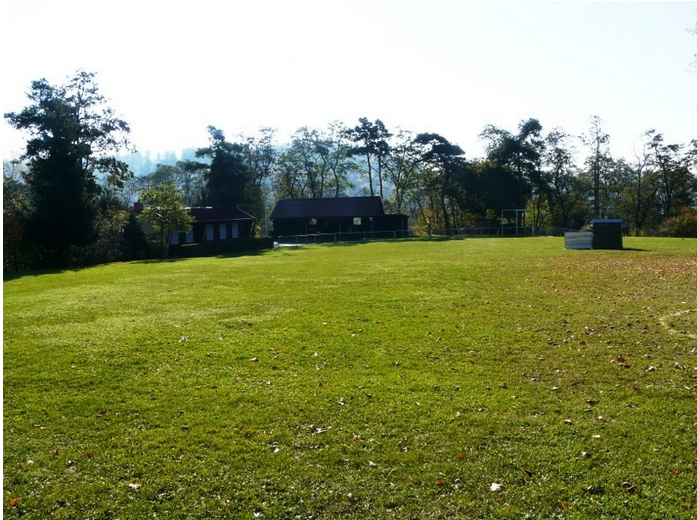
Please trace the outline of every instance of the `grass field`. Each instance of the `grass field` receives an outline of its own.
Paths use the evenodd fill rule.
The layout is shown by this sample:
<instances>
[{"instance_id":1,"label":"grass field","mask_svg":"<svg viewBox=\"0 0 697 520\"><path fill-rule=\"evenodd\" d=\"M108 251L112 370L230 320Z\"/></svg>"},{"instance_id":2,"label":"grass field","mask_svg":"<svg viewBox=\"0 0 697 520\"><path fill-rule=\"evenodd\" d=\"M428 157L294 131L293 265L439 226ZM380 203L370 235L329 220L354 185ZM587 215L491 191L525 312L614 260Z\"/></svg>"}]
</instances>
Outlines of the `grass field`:
<instances>
[{"instance_id":1,"label":"grass field","mask_svg":"<svg viewBox=\"0 0 697 520\"><path fill-rule=\"evenodd\" d=\"M4 281L3 406L4 517L40 519L223 518L415 518L696 518L697 506L697 240L625 238L623 251L566 251L561 238L383 242L273 250L256 255L107 265L78 271L18 275Z\"/></svg>"}]
</instances>

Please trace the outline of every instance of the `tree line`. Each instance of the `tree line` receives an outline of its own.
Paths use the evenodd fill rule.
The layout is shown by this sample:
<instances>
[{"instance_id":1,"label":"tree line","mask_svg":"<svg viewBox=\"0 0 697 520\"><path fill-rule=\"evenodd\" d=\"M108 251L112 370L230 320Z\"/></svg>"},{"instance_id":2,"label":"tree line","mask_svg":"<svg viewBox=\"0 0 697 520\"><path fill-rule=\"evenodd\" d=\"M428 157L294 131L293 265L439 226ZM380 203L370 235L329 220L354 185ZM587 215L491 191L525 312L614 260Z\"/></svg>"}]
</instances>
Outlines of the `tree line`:
<instances>
[{"instance_id":1,"label":"tree line","mask_svg":"<svg viewBox=\"0 0 697 520\"><path fill-rule=\"evenodd\" d=\"M623 217L628 234L697 236L697 138L686 144L666 143L661 133L650 129L641 136L642 149L630 159L611 156L610 139L599 116L591 116L586 133L576 137L556 127L546 133L537 118L524 119L514 131L487 124L480 135L487 147L483 158L468 158L463 149L440 134L390 129L379 119L360 118L355 126L334 121L322 129L300 127L287 143L277 144L273 128L263 128L255 135L228 140L223 129L208 127L209 144L173 164L157 164L149 174L136 176L124 158L134 150L128 139L129 125L115 115L99 91L94 74L80 71L64 85L53 86L44 79L33 82L28 96L31 103L21 111L4 114L11 125L30 134L22 160L3 163L4 269L110 261L143 250L147 238L142 224L127 207L136 199L146 199L152 207L165 204L154 195L167 193L167 203L176 206L236 206L257 217L257 232L267 233L266 218L276 201L285 198L314 198L365 195L381 196L388 212L409 214L417 232L450 234L483 221L496 221L504 209L527 209L538 228L580 229L594 218ZM146 229L158 228L151 211L143 213L151 219ZM185 228L188 221L183 217L176 225ZM580 150L586 157L581 163L576 158Z\"/></svg>"}]
</instances>

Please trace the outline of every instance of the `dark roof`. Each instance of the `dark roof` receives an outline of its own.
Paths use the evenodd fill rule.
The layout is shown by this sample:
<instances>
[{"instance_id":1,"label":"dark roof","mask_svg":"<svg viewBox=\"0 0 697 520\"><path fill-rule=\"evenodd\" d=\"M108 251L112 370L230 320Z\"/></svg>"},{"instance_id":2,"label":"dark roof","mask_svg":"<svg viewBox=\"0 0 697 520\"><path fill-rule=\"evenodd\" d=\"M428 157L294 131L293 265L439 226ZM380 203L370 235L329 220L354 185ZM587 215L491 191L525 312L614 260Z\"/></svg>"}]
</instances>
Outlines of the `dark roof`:
<instances>
[{"instance_id":1,"label":"dark roof","mask_svg":"<svg viewBox=\"0 0 697 520\"><path fill-rule=\"evenodd\" d=\"M613 218L609 218L607 219L593 219L593 223L596 224L619 224L623 223L623 219L617 219L619 218L611 219Z\"/></svg>"},{"instance_id":2,"label":"dark roof","mask_svg":"<svg viewBox=\"0 0 697 520\"><path fill-rule=\"evenodd\" d=\"M380 196L372 197L352 197L330 198L300 199L286 199L278 201L271 215L271 219L308 218L347 217L367 217L384 215L384 210Z\"/></svg>"},{"instance_id":3,"label":"dark roof","mask_svg":"<svg viewBox=\"0 0 697 520\"><path fill-rule=\"evenodd\" d=\"M214 207L195 207L187 208L192 216L195 218L196 222L227 221L254 220L253 216L238 208L229 206L216 206Z\"/></svg>"}]
</instances>

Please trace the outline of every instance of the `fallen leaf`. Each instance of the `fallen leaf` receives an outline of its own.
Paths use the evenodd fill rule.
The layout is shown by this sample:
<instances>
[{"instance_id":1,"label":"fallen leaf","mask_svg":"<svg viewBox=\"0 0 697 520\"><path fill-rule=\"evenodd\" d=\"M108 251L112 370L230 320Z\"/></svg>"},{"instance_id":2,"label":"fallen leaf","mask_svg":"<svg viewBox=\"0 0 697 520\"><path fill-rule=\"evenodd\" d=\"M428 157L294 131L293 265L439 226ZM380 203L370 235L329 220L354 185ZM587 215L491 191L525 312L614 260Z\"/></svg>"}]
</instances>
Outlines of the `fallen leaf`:
<instances>
[{"instance_id":1,"label":"fallen leaf","mask_svg":"<svg viewBox=\"0 0 697 520\"><path fill-rule=\"evenodd\" d=\"M637 489L636 486L635 486L630 483L625 481L625 482L622 483L622 487L628 492L630 493L634 493L636 490Z\"/></svg>"},{"instance_id":2,"label":"fallen leaf","mask_svg":"<svg viewBox=\"0 0 697 520\"><path fill-rule=\"evenodd\" d=\"M140 488L140 484L134 483L130 483L129 482L128 487L134 490L136 490Z\"/></svg>"},{"instance_id":3,"label":"fallen leaf","mask_svg":"<svg viewBox=\"0 0 697 520\"><path fill-rule=\"evenodd\" d=\"M89 450L86 454L87 458L90 459L94 458L94 452L90 451Z\"/></svg>"},{"instance_id":4,"label":"fallen leaf","mask_svg":"<svg viewBox=\"0 0 697 520\"><path fill-rule=\"evenodd\" d=\"M11 507L16 507L20 505L21 504L21 500L18 498L12 498L10 502Z\"/></svg>"},{"instance_id":5,"label":"fallen leaf","mask_svg":"<svg viewBox=\"0 0 697 520\"><path fill-rule=\"evenodd\" d=\"M445 484L445 480L441 479L437 479L439 480L436 480L436 484L437 486L441 486Z\"/></svg>"},{"instance_id":6,"label":"fallen leaf","mask_svg":"<svg viewBox=\"0 0 697 520\"><path fill-rule=\"evenodd\" d=\"M463 459L465 458L465 454L460 452L458 453L457 453L456 457L459 459Z\"/></svg>"},{"instance_id":7,"label":"fallen leaf","mask_svg":"<svg viewBox=\"0 0 697 520\"><path fill-rule=\"evenodd\" d=\"M503 486L499 483L494 482L494 483L491 484L490 489L492 492L496 492L501 491L501 490Z\"/></svg>"},{"instance_id":8,"label":"fallen leaf","mask_svg":"<svg viewBox=\"0 0 697 520\"><path fill-rule=\"evenodd\" d=\"M417 484L419 483L419 479L415 478L412 478L411 481L412 484Z\"/></svg>"}]
</instances>

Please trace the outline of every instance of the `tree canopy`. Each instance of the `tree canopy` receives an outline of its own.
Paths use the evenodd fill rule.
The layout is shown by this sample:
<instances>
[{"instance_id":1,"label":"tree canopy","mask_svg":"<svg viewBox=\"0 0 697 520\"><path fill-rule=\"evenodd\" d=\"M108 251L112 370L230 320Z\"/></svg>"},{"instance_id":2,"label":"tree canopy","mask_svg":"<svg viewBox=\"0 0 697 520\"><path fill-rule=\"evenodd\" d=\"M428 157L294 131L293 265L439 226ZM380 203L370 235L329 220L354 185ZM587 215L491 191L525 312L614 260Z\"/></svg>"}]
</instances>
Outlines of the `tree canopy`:
<instances>
[{"instance_id":1,"label":"tree canopy","mask_svg":"<svg viewBox=\"0 0 697 520\"><path fill-rule=\"evenodd\" d=\"M610 151L610 139L599 116L590 116L587 131L578 137L556 127L547 132L538 118L523 119L515 130L486 125L479 136L487 143L485 157L470 158L460 146L437 133L391 129L381 120L361 116L353 127L336 120L323 129L300 127L286 143L275 143L275 129L262 127L257 135L239 135L229 141L221 128L208 126L209 146L188 149L187 154L164 153L155 160L135 154L128 143L129 125L115 115L100 92L93 74L79 71L63 85L53 85L43 78L32 83L28 96L31 103L21 111L4 114L10 125L29 134L25 153L19 162L4 165L4 210L6 259L19 266L19 251L31 244L36 266L65 266L81 254L86 258L114 258L118 252L109 246L128 224L131 237L135 223L126 214L127 203L159 196L174 206L237 206L257 217L256 229L268 232L267 216L278 199L380 195L387 211L408 214L417 232L450 234L475 225L497 225L506 209L526 210L538 228L579 229L598 217L622 217L627 233L658 234L691 229L697 203L697 138L688 143L669 143L656 129L647 130L638 141L644 147L632 158L614 157ZM161 246L170 224L157 223L154 213L145 219L161 231ZM128 163L138 167L140 175L134 179ZM131 151L130 155L115 155L120 150Z\"/></svg>"},{"instance_id":2,"label":"tree canopy","mask_svg":"<svg viewBox=\"0 0 697 520\"><path fill-rule=\"evenodd\" d=\"M20 112L6 113L5 117L16 129L28 132L29 137L23 158L28 164L23 176L28 187L30 203L25 214L27 240L35 244L46 266L64 266L70 262L71 248L93 244L98 238L97 219L98 213L97 198L104 188L121 189L129 176L128 166L114 157L113 152L128 146L127 135L130 130L126 122L116 117L97 87L94 73L79 72L64 85L55 86L43 79L32 82L28 96L31 103Z\"/></svg>"}]
</instances>

